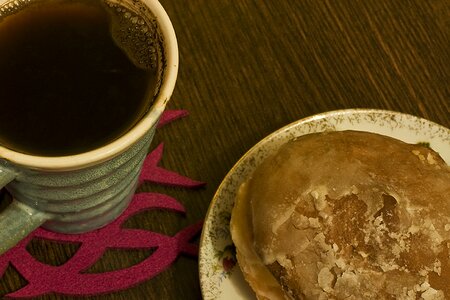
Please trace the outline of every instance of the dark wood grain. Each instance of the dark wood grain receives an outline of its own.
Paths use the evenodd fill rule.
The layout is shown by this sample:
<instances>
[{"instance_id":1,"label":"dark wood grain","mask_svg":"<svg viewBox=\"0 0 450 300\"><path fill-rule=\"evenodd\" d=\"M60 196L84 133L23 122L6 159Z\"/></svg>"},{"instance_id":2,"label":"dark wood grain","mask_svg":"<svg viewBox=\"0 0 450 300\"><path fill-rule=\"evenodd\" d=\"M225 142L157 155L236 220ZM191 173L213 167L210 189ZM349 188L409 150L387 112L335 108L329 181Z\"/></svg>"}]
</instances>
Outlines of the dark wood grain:
<instances>
[{"instance_id":1,"label":"dark wood grain","mask_svg":"<svg viewBox=\"0 0 450 300\"><path fill-rule=\"evenodd\" d=\"M145 191L159 191L175 197L186 206L187 212L185 216L164 212L148 212L135 217L126 225L173 234L182 228L204 218L209 204L218 185L235 162L260 139L277 129L291 122L316 113L343 108L381 108L413 114L450 127L450 2L446 0L415 1L361 0L320 1L314 0L252 0L235 1L227 0L161 0L175 26L180 50L180 68L178 82L168 109L188 109L190 116L158 130L154 145L164 140L165 148L162 166L207 183L207 187L198 190L163 188L148 183L141 188ZM180 257L173 266L155 278L126 291L91 298L96 299L201 299L196 258ZM151 253L143 251L120 253L110 251L94 268L99 271L130 265L144 259ZM29 248L39 259L52 263L62 263L76 250L67 246L42 243L35 243ZM26 283L10 267L0 282L0 296L17 289ZM69 296L49 295L37 299L77 299Z\"/></svg>"}]
</instances>

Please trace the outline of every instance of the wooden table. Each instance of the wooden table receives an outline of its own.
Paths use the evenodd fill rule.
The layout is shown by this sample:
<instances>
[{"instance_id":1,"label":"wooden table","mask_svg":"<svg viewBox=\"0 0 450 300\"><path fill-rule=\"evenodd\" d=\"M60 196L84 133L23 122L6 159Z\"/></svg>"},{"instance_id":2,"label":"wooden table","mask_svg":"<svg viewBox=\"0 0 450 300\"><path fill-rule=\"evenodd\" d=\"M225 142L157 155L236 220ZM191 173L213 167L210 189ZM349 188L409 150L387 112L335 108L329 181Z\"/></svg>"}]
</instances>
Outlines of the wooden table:
<instances>
[{"instance_id":1,"label":"wooden table","mask_svg":"<svg viewBox=\"0 0 450 300\"><path fill-rule=\"evenodd\" d=\"M450 2L446 0L377 0L361 1L347 0L333 1L311 0L161 0L172 20L178 39L180 51L179 79L168 109L187 109L190 113L189 117L159 129L153 146L164 140L165 150L161 166L207 183L206 187L199 190L164 188L149 184L144 185L143 190L162 192L174 197L186 206L186 216L165 212L144 213L133 218L129 225L173 235L182 228L204 218L209 204L216 189L228 171L245 152L266 135L291 122L316 113L343 108L380 108L410 113L450 127ZM92 297L92 299L201 299L197 259L182 256L167 270L158 276L131 289L114 294ZM71 246L40 242L33 242L29 247L41 260L62 264L77 249ZM149 254L144 251L134 251L123 254L110 251L94 268L99 271L132 264L142 260ZM0 282L0 297L26 284L10 267ZM67 296L50 295L37 299L75 299Z\"/></svg>"}]
</instances>

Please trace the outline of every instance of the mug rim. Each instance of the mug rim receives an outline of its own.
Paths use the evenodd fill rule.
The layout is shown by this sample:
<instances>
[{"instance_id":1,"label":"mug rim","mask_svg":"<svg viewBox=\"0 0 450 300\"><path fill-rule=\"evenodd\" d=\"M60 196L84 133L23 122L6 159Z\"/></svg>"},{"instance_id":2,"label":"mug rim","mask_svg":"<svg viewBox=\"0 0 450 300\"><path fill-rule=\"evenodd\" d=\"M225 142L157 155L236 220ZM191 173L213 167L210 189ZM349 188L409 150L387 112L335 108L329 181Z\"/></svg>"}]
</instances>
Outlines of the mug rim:
<instances>
[{"instance_id":1,"label":"mug rim","mask_svg":"<svg viewBox=\"0 0 450 300\"><path fill-rule=\"evenodd\" d=\"M96 149L77 154L64 156L38 156L15 151L0 145L0 160L5 160L14 164L35 169L43 169L51 171L62 171L79 169L100 163L108 160L127 150L132 145L149 131L158 121L172 95L177 78L179 63L178 45L174 29L170 19L166 12L158 0L142 0L142 2L151 10L155 17L158 24L158 28L162 35L164 46L164 52L165 66L161 86L158 95L149 110L133 128L123 135L109 143ZM8 1L0 1L5 3Z\"/></svg>"}]
</instances>

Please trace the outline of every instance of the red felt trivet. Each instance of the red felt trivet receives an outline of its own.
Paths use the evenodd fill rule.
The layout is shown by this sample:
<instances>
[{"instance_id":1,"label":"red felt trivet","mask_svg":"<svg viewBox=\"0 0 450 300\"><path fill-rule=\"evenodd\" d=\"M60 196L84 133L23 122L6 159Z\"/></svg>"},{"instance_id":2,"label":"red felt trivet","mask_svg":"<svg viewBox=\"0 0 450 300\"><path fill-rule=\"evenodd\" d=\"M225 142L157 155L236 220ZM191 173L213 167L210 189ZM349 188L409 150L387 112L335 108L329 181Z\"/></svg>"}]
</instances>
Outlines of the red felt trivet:
<instances>
[{"instance_id":1,"label":"red felt trivet","mask_svg":"<svg viewBox=\"0 0 450 300\"><path fill-rule=\"evenodd\" d=\"M174 236L169 236L147 230L123 228L120 226L132 216L142 211L154 209L166 209L184 213L185 209L177 200L164 194L152 193L137 193L134 197L126 211L117 219L106 227L84 234L67 235L52 232L39 228L13 248L0 257L0 278L10 263L28 283L25 287L5 296L11 298L32 297L52 293L81 296L89 296L120 291L152 278L170 266L181 253L193 256L198 255L198 246L190 242L200 231L202 226L201 221L182 229ZM161 144L147 156L139 179L140 183L148 181L158 184L169 185L187 188L194 188L204 186L203 182L196 181L158 166L163 153L163 144ZM91 274L85 272L101 258L103 254L108 248L121 249L156 249L147 259L129 268L108 272ZM73 257L60 266L53 266L42 263L36 259L26 250L26 246L34 238L49 240L59 242L80 244L79 248ZM173 110L164 112L158 127L162 126L188 114L183 110Z\"/></svg>"}]
</instances>

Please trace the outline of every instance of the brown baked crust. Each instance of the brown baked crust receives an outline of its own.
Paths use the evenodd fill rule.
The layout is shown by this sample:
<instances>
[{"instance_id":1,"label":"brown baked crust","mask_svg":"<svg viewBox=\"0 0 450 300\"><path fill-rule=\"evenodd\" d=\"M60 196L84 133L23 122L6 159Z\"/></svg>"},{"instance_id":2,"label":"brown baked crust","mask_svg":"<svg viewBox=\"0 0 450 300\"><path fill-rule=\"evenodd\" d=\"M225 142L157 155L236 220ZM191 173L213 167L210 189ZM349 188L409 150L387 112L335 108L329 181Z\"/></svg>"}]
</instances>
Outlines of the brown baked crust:
<instances>
[{"instance_id":1,"label":"brown baked crust","mask_svg":"<svg viewBox=\"0 0 450 300\"><path fill-rule=\"evenodd\" d=\"M231 230L237 249L239 263L246 278L260 299L450 299L450 169L436 152L424 146L408 144L382 135L355 131L344 131L305 135L286 144L274 155L265 160L241 187L232 213Z\"/></svg>"}]
</instances>

